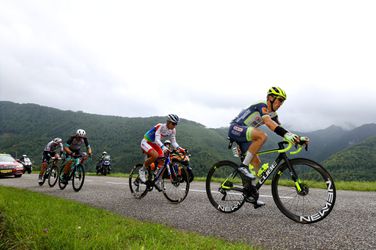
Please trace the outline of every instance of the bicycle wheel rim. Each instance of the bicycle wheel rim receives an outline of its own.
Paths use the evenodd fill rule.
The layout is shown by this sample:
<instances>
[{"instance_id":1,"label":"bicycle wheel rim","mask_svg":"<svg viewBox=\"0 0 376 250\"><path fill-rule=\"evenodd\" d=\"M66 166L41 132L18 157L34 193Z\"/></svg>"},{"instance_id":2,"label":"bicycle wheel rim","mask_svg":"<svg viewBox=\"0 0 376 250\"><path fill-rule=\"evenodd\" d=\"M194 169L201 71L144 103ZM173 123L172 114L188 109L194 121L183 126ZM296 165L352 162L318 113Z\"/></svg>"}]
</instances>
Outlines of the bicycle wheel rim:
<instances>
[{"instance_id":1,"label":"bicycle wheel rim","mask_svg":"<svg viewBox=\"0 0 376 250\"><path fill-rule=\"evenodd\" d=\"M231 213L237 211L244 204L245 200L242 192L233 189L236 188L243 189L243 183L240 174L237 170L237 164L233 162L229 161L222 161L217 163L209 170L206 181L206 190L208 198L212 205L218 210L225 213Z\"/></svg>"},{"instance_id":2,"label":"bicycle wheel rim","mask_svg":"<svg viewBox=\"0 0 376 250\"><path fill-rule=\"evenodd\" d=\"M290 162L298 177L301 189L300 192L296 187L295 183L291 178L290 172L286 163L282 164L277 170L273 178L272 187L273 198L280 211L289 218L299 223L306 224L318 222L326 217L332 211L335 201L336 195L336 191L333 180L329 173L319 164L311 160L298 158L290 161Z\"/></svg>"},{"instance_id":3,"label":"bicycle wheel rim","mask_svg":"<svg viewBox=\"0 0 376 250\"><path fill-rule=\"evenodd\" d=\"M59 177L58 169L57 166L53 166L50 171L48 179L48 183L50 187L54 187L57 182L57 181Z\"/></svg>"},{"instance_id":4,"label":"bicycle wheel rim","mask_svg":"<svg viewBox=\"0 0 376 250\"><path fill-rule=\"evenodd\" d=\"M85 178L85 174L84 167L81 165L77 165L76 169L73 172L72 185L75 192L76 190L76 192L80 191L84 183Z\"/></svg>"},{"instance_id":5,"label":"bicycle wheel rim","mask_svg":"<svg viewBox=\"0 0 376 250\"><path fill-rule=\"evenodd\" d=\"M134 166L129 176L129 187L131 192L135 198L140 199L144 197L147 194L148 190L148 185L147 187L146 183L142 183L139 177L139 172L140 168L144 165L140 164L136 164L138 165ZM148 179L148 174L146 174L146 179Z\"/></svg>"},{"instance_id":6,"label":"bicycle wheel rim","mask_svg":"<svg viewBox=\"0 0 376 250\"><path fill-rule=\"evenodd\" d=\"M176 203L180 203L184 201L188 194L190 185L187 177L188 175L186 168L181 168L180 171L176 172L171 169L171 175L166 174L167 168L165 168L163 173L161 174L160 178L164 178L162 180L162 188L164 196L171 202Z\"/></svg>"}]
</instances>

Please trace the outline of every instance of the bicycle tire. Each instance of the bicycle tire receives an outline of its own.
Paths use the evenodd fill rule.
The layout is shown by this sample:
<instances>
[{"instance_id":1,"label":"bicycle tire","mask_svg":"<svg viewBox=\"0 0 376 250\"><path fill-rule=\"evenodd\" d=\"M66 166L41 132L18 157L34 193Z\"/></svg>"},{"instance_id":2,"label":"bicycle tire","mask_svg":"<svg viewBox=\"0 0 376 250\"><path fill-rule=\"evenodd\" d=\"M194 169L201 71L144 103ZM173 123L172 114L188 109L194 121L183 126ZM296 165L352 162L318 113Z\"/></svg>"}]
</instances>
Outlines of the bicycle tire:
<instances>
[{"instance_id":1,"label":"bicycle tire","mask_svg":"<svg viewBox=\"0 0 376 250\"><path fill-rule=\"evenodd\" d=\"M53 165L50 170L50 172L48 178L48 183L50 187L54 187L56 184L58 180L59 176L59 171L57 166L55 165Z\"/></svg>"},{"instance_id":2,"label":"bicycle tire","mask_svg":"<svg viewBox=\"0 0 376 250\"><path fill-rule=\"evenodd\" d=\"M168 175L168 172L167 167L162 171L165 171L161 174L160 178L162 178L162 190L164 195L167 199L168 200L173 203L180 203L185 200L188 194L190 185L189 180L189 175L185 167L180 168L180 172L178 169L175 169L179 171L175 171L171 169L171 175Z\"/></svg>"},{"instance_id":3,"label":"bicycle tire","mask_svg":"<svg viewBox=\"0 0 376 250\"><path fill-rule=\"evenodd\" d=\"M68 183L63 183L61 182L61 178L60 176L62 172L63 174L64 169L64 165L62 164L60 168L58 180L58 184L60 189L63 190L66 188L67 184Z\"/></svg>"},{"instance_id":4,"label":"bicycle tire","mask_svg":"<svg viewBox=\"0 0 376 250\"><path fill-rule=\"evenodd\" d=\"M221 161L214 164L209 171L206 180L206 192L209 200L214 207L218 210L225 213L231 213L236 211L242 207L245 201L245 196L244 198L243 193L237 190L234 190L234 188L243 189L243 182L240 174L237 169L238 165L231 161Z\"/></svg>"},{"instance_id":5,"label":"bicycle tire","mask_svg":"<svg viewBox=\"0 0 376 250\"><path fill-rule=\"evenodd\" d=\"M296 173L300 183L301 191L297 190L295 183L291 178L291 174L286 162L280 165L276 170L272 180L272 193L274 201L281 212L293 221L304 224L308 224L317 222L325 218L332 210L335 203L336 195L336 191L333 179L329 173L320 164L308 159L300 158L289 160L292 167Z\"/></svg>"},{"instance_id":6,"label":"bicycle tire","mask_svg":"<svg viewBox=\"0 0 376 250\"><path fill-rule=\"evenodd\" d=\"M131 192L136 199L140 199L144 197L147 193L149 188L147 184L146 183L142 183L139 177L139 170L142 166L143 168L143 164L136 164L132 169L130 174L129 177L129 187ZM146 176L146 179L148 179L148 176Z\"/></svg>"},{"instance_id":7,"label":"bicycle tire","mask_svg":"<svg viewBox=\"0 0 376 250\"><path fill-rule=\"evenodd\" d=\"M84 165L78 164L73 171L72 176L72 188L73 186L74 191L79 192L83 186L85 178L85 170L83 166Z\"/></svg>"},{"instance_id":8,"label":"bicycle tire","mask_svg":"<svg viewBox=\"0 0 376 250\"><path fill-rule=\"evenodd\" d=\"M42 178L42 182L40 182L38 181L39 186L43 186L46 180L46 179L45 175L47 174L43 174ZM47 171L47 170L46 169L46 171Z\"/></svg>"}]
</instances>

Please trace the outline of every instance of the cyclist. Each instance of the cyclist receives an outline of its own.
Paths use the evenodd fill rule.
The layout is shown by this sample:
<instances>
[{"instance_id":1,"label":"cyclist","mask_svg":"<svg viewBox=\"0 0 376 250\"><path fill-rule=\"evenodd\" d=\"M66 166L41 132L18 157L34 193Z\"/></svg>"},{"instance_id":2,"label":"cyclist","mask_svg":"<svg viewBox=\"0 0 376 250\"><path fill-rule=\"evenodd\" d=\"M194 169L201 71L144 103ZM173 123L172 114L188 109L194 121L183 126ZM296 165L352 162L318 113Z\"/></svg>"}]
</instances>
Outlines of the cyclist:
<instances>
[{"instance_id":1,"label":"cyclist","mask_svg":"<svg viewBox=\"0 0 376 250\"><path fill-rule=\"evenodd\" d=\"M165 140L163 144L165 144L163 145L169 149L171 148L171 141L169 140Z\"/></svg>"},{"instance_id":2,"label":"cyclist","mask_svg":"<svg viewBox=\"0 0 376 250\"><path fill-rule=\"evenodd\" d=\"M62 182L66 184L68 181L68 175L72 165L74 161L74 158L80 155L80 150L83 143L84 143L87 149L87 152L90 157L92 154L92 150L87 139L85 130L81 129L78 129L75 134L69 138L65 145L64 150L67 157L63 172L60 177Z\"/></svg>"},{"instance_id":3,"label":"cyclist","mask_svg":"<svg viewBox=\"0 0 376 250\"><path fill-rule=\"evenodd\" d=\"M172 147L177 150L181 152L185 152L185 149L181 148L176 141L176 126L180 120L178 116L174 114L168 114L166 123L159 123L152 128L145 134L143 139L141 142L141 148L147 156L142 168L140 168L139 173L140 180L145 183L146 179L145 172L147 168L159 158L164 157L164 153L170 149L162 143L160 139L168 138L170 139ZM161 189L161 179L160 177L157 183L156 183L158 188Z\"/></svg>"},{"instance_id":4,"label":"cyclist","mask_svg":"<svg viewBox=\"0 0 376 250\"><path fill-rule=\"evenodd\" d=\"M62 152L63 154L63 146L62 142L63 142L61 138L54 138L53 140L48 143L45 147L43 152L42 163L41 169L39 175L38 182L41 183L43 182L43 176L46 170L50 159L54 157L55 158L60 158L60 155ZM58 153L56 151L58 148L60 152L60 154Z\"/></svg>"},{"instance_id":5,"label":"cyclist","mask_svg":"<svg viewBox=\"0 0 376 250\"><path fill-rule=\"evenodd\" d=\"M267 134L260 129L258 127L264 124L272 131L289 141L295 143L299 143L300 137L297 135L288 131L281 126L276 112L287 98L285 91L278 87L273 87L268 90L266 102L260 102L252 105L241 111L239 115L231 122L228 133L228 136L239 144L242 152L246 152L245 158L238 168L247 181L246 187L249 191L246 197L246 201L254 203L254 199L250 197L252 182L256 179L255 174L260 175L267 165L267 163L260 168L261 161L257 154L266 141L267 139ZM258 200L256 205L260 206L265 205L265 203ZM248 168L253 169L253 173L251 173Z\"/></svg>"}]
</instances>

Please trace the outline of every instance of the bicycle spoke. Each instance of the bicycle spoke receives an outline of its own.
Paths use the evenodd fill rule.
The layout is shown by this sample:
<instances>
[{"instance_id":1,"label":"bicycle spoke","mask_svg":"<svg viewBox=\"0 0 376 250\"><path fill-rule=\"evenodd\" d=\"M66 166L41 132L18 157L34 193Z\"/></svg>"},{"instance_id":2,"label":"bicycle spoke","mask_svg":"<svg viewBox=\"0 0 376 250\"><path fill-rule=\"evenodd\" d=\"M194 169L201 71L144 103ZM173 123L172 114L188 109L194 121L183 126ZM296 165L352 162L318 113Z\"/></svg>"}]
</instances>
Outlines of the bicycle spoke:
<instances>
[{"instance_id":1,"label":"bicycle spoke","mask_svg":"<svg viewBox=\"0 0 376 250\"><path fill-rule=\"evenodd\" d=\"M213 206L220 211L228 213L233 212L239 209L244 203L244 197L242 192L236 190L243 190L242 181L237 171L237 166L235 163L227 161L223 161L215 164L210 170L206 180L206 191L209 199Z\"/></svg>"},{"instance_id":2,"label":"bicycle spoke","mask_svg":"<svg viewBox=\"0 0 376 250\"><path fill-rule=\"evenodd\" d=\"M309 160L301 159L295 159L290 161L291 164L299 179L299 183L300 189L295 188L295 182L291 180L291 174L286 164L281 165L273 179L272 188L273 196L278 208L289 218L301 223L312 223L321 220L329 214L334 204L335 198L335 192L334 185L332 185L333 189L327 187L327 182L334 184L333 181L329 174L319 165ZM286 200L281 197L292 197Z\"/></svg>"}]
</instances>

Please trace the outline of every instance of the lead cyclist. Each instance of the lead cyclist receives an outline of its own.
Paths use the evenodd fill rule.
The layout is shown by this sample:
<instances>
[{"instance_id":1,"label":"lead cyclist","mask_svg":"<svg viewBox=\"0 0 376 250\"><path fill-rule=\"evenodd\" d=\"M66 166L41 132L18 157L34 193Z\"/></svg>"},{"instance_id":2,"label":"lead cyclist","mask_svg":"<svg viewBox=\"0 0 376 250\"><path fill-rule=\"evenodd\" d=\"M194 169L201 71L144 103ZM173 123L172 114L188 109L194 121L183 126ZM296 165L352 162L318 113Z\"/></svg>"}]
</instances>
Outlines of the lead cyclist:
<instances>
[{"instance_id":1,"label":"lead cyclist","mask_svg":"<svg viewBox=\"0 0 376 250\"><path fill-rule=\"evenodd\" d=\"M231 121L228 133L229 138L237 142L240 147L242 152L246 152L245 158L238 168L239 171L247 181L245 187L248 191L245 196L245 200L259 206L265 205L265 203L259 200L256 201L251 195L252 191L251 190L253 185L252 182L256 180L256 176L260 176L267 166L266 162L260 169L261 161L257 154L267 140L267 134L257 127L259 127L265 124L269 129L286 140L295 143L300 143L301 137L288 131L281 126L276 112L283 104L287 97L285 91L278 87L272 87L268 90L267 95L266 102L260 102L252 105L241 111L237 117ZM309 143L309 139L306 136L304 139L305 143Z\"/></svg>"}]
</instances>

